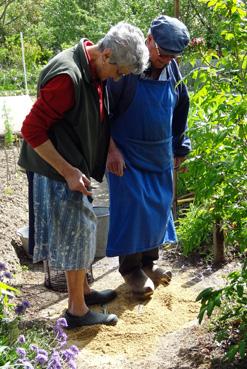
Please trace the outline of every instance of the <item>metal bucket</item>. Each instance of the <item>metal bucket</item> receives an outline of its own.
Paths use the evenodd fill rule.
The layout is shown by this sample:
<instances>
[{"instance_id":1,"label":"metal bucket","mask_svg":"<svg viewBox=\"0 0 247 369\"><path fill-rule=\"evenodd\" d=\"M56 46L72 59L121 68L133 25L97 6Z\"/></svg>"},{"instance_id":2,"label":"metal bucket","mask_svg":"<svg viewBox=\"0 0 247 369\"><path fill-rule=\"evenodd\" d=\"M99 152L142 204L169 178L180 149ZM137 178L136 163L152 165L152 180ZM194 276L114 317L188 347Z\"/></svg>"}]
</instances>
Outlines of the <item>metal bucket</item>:
<instances>
[{"instance_id":1,"label":"metal bucket","mask_svg":"<svg viewBox=\"0 0 247 369\"><path fill-rule=\"evenodd\" d=\"M21 242L22 240L22 245L27 255L31 258L33 257L29 254L29 243L28 245L29 237L29 228L28 226L24 226L24 227L17 229L17 235L20 236Z\"/></svg>"},{"instance_id":2,"label":"metal bucket","mask_svg":"<svg viewBox=\"0 0 247 369\"><path fill-rule=\"evenodd\" d=\"M108 234L109 224L109 207L94 206L93 209L97 218L97 223L96 244L96 251L95 258L101 258L105 257L106 253L106 247Z\"/></svg>"}]
</instances>

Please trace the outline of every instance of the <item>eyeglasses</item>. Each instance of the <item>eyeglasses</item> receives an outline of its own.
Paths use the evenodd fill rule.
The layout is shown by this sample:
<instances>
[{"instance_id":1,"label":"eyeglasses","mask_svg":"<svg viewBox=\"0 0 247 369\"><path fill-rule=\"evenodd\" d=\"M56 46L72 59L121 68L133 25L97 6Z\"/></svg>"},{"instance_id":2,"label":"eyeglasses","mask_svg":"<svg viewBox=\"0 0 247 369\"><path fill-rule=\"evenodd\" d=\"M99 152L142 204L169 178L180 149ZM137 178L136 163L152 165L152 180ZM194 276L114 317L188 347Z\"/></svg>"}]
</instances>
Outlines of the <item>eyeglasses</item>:
<instances>
[{"instance_id":1,"label":"eyeglasses","mask_svg":"<svg viewBox=\"0 0 247 369\"><path fill-rule=\"evenodd\" d=\"M165 57L174 59L175 58L181 55L179 54L166 54L163 50L162 51L159 47L157 43L153 40L157 53L159 57Z\"/></svg>"}]
</instances>

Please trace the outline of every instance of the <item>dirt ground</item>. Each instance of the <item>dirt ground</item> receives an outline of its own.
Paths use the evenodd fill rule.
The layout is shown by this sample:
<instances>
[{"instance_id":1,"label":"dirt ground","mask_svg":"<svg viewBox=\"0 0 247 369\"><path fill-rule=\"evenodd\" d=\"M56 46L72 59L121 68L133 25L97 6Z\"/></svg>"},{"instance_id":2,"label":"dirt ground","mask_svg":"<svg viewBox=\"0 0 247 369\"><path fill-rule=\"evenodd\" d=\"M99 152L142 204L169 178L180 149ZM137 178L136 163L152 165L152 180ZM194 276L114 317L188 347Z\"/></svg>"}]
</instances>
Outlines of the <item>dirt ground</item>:
<instances>
[{"instance_id":1,"label":"dirt ground","mask_svg":"<svg viewBox=\"0 0 247 369\"><path fill-rule=\"evenodd\" d=\"M94 278L93 289L115 288L118 294L117 298L110 304L100 308L117 314L120 320L115 327L99 326L78 329L68 333L70 342L76 344L80 350L78 361L78 369L141 369L151 368L156 369L247 369L247 363L235 363L231 365L222 362L222 348L213 342L212 334L207 332L206 325L198 326L197 319L199 305L195 302L195 298L202 289L211 286L221 286L224 282L224 275L237 266L237 261L232 261L221 269L215 271L200 260L187 259L181 256L177 248L168 246L161 251L159 264L173 269L173 279L171 284L167 287L160 286L156 289L152 298L148 301L139 301L133 298L124 283L117 269L118 262L116 258L104 258L95 262L93 266L93 274ZM15 283L22 291L22 297L29 300L31 305L26 318L30 321L40 320L46 323L51 322L61 315L66 308L67 300L66 293L55 292L44 287L44 273L42 264L33 265L24 251L19 237L16 233L17 229L27 224L28 216L26 176L15 164L19 150L15 147L6 151L1 145L0 152L0 163L1 167L0 178L0 260L5 262L11 271L15 273ZM101 186L95 185L95 205L99 206L108 204L108 199L105 185Z\"/></svg>"}]
</instances>

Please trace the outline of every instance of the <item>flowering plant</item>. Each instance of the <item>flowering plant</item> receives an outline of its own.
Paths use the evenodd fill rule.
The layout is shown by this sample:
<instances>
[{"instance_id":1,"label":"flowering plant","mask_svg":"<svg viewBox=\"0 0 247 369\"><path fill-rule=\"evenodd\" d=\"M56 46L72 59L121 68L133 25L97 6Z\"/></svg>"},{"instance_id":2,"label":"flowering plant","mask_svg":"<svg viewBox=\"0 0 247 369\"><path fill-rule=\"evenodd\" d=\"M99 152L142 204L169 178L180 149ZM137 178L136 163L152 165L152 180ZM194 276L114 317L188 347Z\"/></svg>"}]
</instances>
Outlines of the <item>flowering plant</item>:
<instances>
[{"instance_id":1,"label":"flowering plant","mask_svg":"<svg viewBox=\"0 0 247 369\"><path fill-rule=\"evenodd\" d=\"M74 344L68 347L67 340L67 336L64 331L64 327L67 327L67 322L65 318L59 318L56 322L53 329L53 333L46 329L42 331L41 329L35 331L35 329L27 330L25 334L20 334L12 346L0 346L0 369L6 369L14 368L21 369L76 369L76 358L79 352L78 348Z\"/></svg>"},{"instance_id":2,"label":"flowering plant","mask_svg":"<svg viewBox=\"0 0 247 369\"><path fill-rule=\"evenodd\" d=\"M21 292L4 281L7 279L11 279L12 275L8 272L4 263L0 262L0 369L20 368L25 369L70 369L76 369L76 357L79 351L75 345L67 346L67 336L62 328L67 327L67 322L65 318L59 318L56 322L53 328L53 334L51 335L49 330L39 328L38 330L33 327L20 334L19 325L21 317L30 305L28 301L23 301L17 304L13 303L15 295Z\"/></svg>"},{"instance_id":3,"label":"flowering plant","mask_svg":"<svg viewBox=\"0 0 247 369\"><path fill-rule=\"evenodd\" d=\"M19 321L20 317L30 305L28 301L23 301L17 304L14 301L14 297L21 292L7 283L6 284L6 280L10 280L12 277L11 273L8 271L4 263L0 262L0 330L1 340L3 344L12 344L18 336L19 332Z\"/></svg>"},{"instance_id":4,"label":"flowering plant","mask_svg":"<svg viewBox=\"0 0 247 369\"><path fill-rule=\"evenodd\" d=\"M10 302L12 298L14 298L15 294L19 294L19 291L15 288L6 283L5 282L6 279L11 279L12 277L11 273L7 271L6 267L4 263L0 262L0 319L3 319L7 311L13 307L13 304Z\"/></svg>"},{"instance_id":5,"label":"flowering plant","mask_svg":"<svg viewBox=\"0 0 247 369\"><path fill-rule=\"evenodd\" d=\"M78 348L74 344L67 348L67 336L64 332L63 328L67 326L67 322L65 318L59 318L56 322L53 329L54 335L51 341L46 343L45 348L41 348L37 345L32 343L28 343L24 335L20 335L16 343L16 352L18 357L15 361L15 366L18 368L31 369L35 368L58 369L63 369L67 368L76 369L76 362L75 360L79 352Z\"/></svg>"},{"instance_id":6,"label":"flowering plant","mask_svg":"<svg viewBox=\"0 0 247 369\"><path fill-rule=\"evenodd\" d=\"M20 294L20 291L6 283L6 279L11 280L12 279L12 275L7 269L4 263L0 262L0 319L2 319L8 314L9 314L14 310L15 314L19 315L25 312L25 311L30 305L28 301L24 301L21 303L16 305L16 304L11 302L17 294Z\"/></svg>"}]
</instances>

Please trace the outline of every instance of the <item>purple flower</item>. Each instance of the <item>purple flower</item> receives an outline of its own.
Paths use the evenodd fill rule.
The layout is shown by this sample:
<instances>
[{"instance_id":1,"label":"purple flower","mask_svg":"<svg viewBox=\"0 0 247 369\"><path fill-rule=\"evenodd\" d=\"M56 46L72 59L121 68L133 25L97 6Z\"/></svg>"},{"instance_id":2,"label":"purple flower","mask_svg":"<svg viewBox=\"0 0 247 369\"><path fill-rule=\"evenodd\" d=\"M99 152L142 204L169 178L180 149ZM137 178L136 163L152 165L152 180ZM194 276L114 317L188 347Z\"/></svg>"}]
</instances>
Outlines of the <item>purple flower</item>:
<instances>
[{"instance_id":1,"label":"purple flower","mask_svg":"<svg viewBox=\"0 0 247 369\"><path fill-rule=\"evenodd\" d=\"M70 348L70 350L76 354L76 356L79 352L79 350L77 346L75 345L71 345Z\"/></svg>"},{"instance_id":2,"label":"purple flower","mask_svg":"<svg viewBox=\"0 0 247 369\"><path fill-rule=\"evenodd\" d=\"M48 354L46 350L42 349L39 349L39 347L37 353L43 355L47 356L48 358Z\"/></svg>"},{"instance_id":3,"label":"purple flower","mask_svg":"<svg viewBox=\"0 0 247 369\"><path fill-rule=\"evenodd\" d=\"M47 365L47 369L62 369L62 367L60 357L58 352L56 351L54 351Z\"/></svg>"},{"instance_id":4,"label":"purple flower","mask_svg":"<svg viewBox=\"0 0 247 369\"><path fill-rule=\"evenodd\" d=\"M69 348L65 350L62 350L61 353L63 359L66 363L71 364L71 368L76 368L76 365L74 360L77 355L78 355L79 351L77 347L73 345Z\"/></svg>"},{"instance_id":5,"label":"purple flower","mask_svg":"<svg viewBox=\"0 0 247 369\"><path fill-rule=\"evenodd\" d=\"M18 347L16 349L16 353L17 353L19 357L24 358L26 357L26 350L24 348Z\"/></svg>"},{"instance_id":6,"label":"purple flower","mask_svg":"<svg viewBox=\"0 0 247 369\"><path fill-rule=\"evenodd\" d=\"M67 342L67 334L63 331L62 327L66 327L67 326L67 322L65 318L59 318L56 323L54 327L54 332L56 335L56 337L55 337L60 344L60 346L64 346Z\"/></svg>"},{"instance_id":7,"label":"purple flower","mask_svg":"<svg viewBox=\"0 0 247 369\"><path fill-rule=\"evenodd\" d=\"M18 304L15 308L15 312L17 315L21 315L25 310L22 304Z\"/></svg>"},{"instance_id":8,"label":"purple flower","mask_svg":"<svg viewBox=\"0 0 247 369\"><path fill-rule=\"evenodd\" d=\"M30 307L31 306L29 302L30 301L24 300L22 303L25 309Z\"/></svg>"},{"instance_id":9,"label":"purple flower","mask_svg":"<svg viewBox=\"0 0 247 369\"><path fill-rule=\"evenodd\" d=\"M77 367L76 362L73 360L71 360L68 362L69 368L74 369L78 368Z\"/></svg>"},{"instance_id":10,"label":"purple flower","mask_svg":"<svg viewBox=\"0 0 247 369\"><path fill-rule=\"evenodd\" d=\"M60 362L58 361L52 361L47 367L47 369L62 369L62 366Z\"/></svg>"},{"instance_id":11,"label":"purple flower","mask_svg":"<svg viewBox=\"0 0 247 369\"><path fill-rule=\"evenodd\" d=\"M9 278L7 279L11 279L12 278L12 274L10 272L6 271L4 273L4 277Z\"/></svg>"},{"instance_id":12,"label":"purple flower","mask_svg":"<svg viewBox=\"0 0 247 369\"><path fill-rule=\"evenodd\" d=\"M61 353L62 357L64 361L68 362L72 359L74 358L75 354L72 350L68 349L64 350L62 350Z\"/></svg>"},{"instance_id":13,"label":"purple flower","mask_svg":"<svg viewBox=\"0 0 247 369\"><path fill-rule=\"evenodd\" d=\"M56 338L57 340L60 344L60 346L64 346L67 342L67 334L65 334L62 330L60 333L59 331Z\"/></svg>"},{"instance_id":14,"label":"purple flower","mask_svg":"<svg viewBox=\"0 0 247 369\"><path fill-rule=\"evenodd\" d=\"M15 309L15 313L18 315L19 315L23 314L28 307L30 307L30 303L27 301L23 301L23 302L17 305Z\"/></svg>"},{"instance_id":15,"label":"purple flower","mask_svg":"<svg viewBox=\"0 0 247 369\"><path fill-rule=\"evenodd\" d=\"M26 369L34 369L33 365L32 364L29 360L22 360L21 363L23 368Z\"/></svg>"},{"instance_id":16,"label":"purple flower","mask_svg":"<svg viewBox=\"0 0 247 369\"><path fill-rule=\"evenodd\" d=\"M66 327L68 326L67 322L65 318L59 318L56 322L55 328L58 327Z\"/></svg>"},{"instance_id":17,"label":"purple flower","mask_svg":"<svg viewBox=\"0 0 247 369\"><path fill-rule=\"evenodd\" d=\"M60 358L59 352L58 351L54 349L52 354L51 359L56 358Z\"/></svg>"},{"instance_id":18,"label":"purple flower","mask_svg":"<svg viewBox=\"0 0 247 369\"><path fill-rule=\"evenodd\" d=\"M33 344L30 344L29 347L32 351L34 351L38 352L39 349L37 345Z\"/></svg>"},{"instance_id":19,"label":"purple flower","mask_svg":"<svg viewBox=\"0 0 247 369\"><path fill-rule=\"evenodd\" d=\"M6 269L6 265L2 262L0 262L0 271L5 271Z\"/></svg>"},{"instance_id":20,"label":"purple flower","mask_svg":"<svg viewBox=\"0 0 247 369\"><path fill-rule=\"evenodd\" d=\"M26 342L25 336L24 335L20 335L17 340L18 343L22 343L21 344Z\"/></svg>"},{"instance_id":21,"label":"purple flower","mask_svg":"<svg viewBox=\"0 0 247 369\"><path fill-rule=\"evenodd\" d=\"M37 362L42 365L46 363L48 360L48 356L44 354L40 353L39 352L35 359L36 361Z\"/></svg>"}]
</instances>

